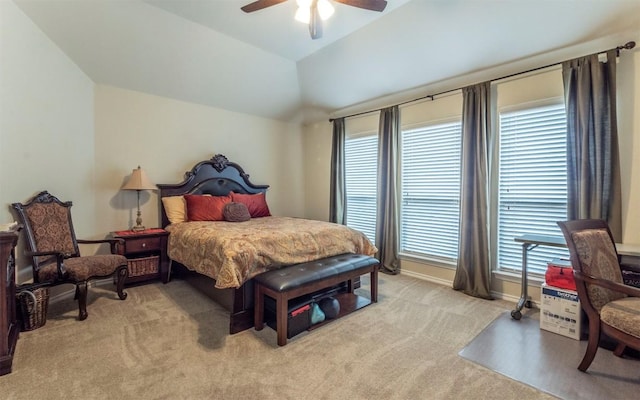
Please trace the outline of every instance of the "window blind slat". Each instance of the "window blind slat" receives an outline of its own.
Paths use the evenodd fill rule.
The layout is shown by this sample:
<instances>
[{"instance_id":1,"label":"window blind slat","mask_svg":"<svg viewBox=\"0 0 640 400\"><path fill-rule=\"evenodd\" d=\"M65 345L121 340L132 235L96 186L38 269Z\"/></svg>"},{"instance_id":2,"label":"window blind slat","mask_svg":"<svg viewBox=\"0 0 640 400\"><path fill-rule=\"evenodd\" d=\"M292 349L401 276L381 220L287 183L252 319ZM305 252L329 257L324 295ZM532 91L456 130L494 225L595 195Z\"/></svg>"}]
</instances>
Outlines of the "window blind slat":
<instances>
[{"instance_id":1,"label":"window blind slat","mask_svg":"<svg viewBox=\"0 0 640 400\"><path fill-rule=\"evenodd\" d=\"M460 164L461 122L427 126L402 132L401 182L402 188L400 232L400 247L401 251L418 255L453 260L457 259L459 226Z\"/></svg>"},{"instance_id":2,"label":"window blind slat","mask_svg":"<svg viewBox=\"0 0 640 400\"><path fill-rule=\"evenodd\" d=\"M377 136L367 136L345 139L345 181L347 197L346 225L363 233L375 244L377 173Z\"/></svg>"},{"instance_id":3,"label":"window blind slat","mask_svg":"<svg viewBox=\"0 0 640 400\"><path fill-rule=\"evenodd\" d=\"M533 108L500 114L498 221L498 269L521 271L522 263L522 245L513 241L516 236L528 233L558 236L560 232L555 221L566 220L567 199L566 164L566 121L564 104ZM528 269L533 272L544 273L548 261L557 258L567 258L569 252L565 249L541 246L528 254Z\"/></svg>"}]
</instances>

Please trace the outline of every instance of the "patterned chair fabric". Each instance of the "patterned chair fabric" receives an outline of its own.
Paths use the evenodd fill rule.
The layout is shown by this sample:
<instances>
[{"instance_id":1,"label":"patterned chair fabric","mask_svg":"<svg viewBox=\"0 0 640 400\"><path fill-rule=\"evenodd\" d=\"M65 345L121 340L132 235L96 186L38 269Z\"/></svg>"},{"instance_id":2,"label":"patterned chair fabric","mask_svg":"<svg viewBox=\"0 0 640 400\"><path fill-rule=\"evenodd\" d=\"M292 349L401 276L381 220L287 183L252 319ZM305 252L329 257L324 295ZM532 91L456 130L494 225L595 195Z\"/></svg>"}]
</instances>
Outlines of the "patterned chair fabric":
<instances>
[{"instance_id":1,"label":"patterned chair fabric","mask_svg":"<svg viewBox=\"0 0 640 400\"><path fill-rule=\"evenodd\" d=\"M77 250L74 246L74 242L72 234L72 227L69 220L69 207L53 202L51 203L35 203L24 209L29 225L33 227L33 237L36 249L41 252L60 252L70 255L78 255ZM39 265L46 264L52 261L55 263L55 256L45 256L36 258Z\"/></svg>"},{"instance_id":2,"label":"patterned chair fabric","mask_svg":"<svg viewBox=\"0 0 640 400\"><path fill-rule=\"evenodd\" d=\"M625 298L613 301L603 306L600 312L600 317L601 321L627 334L634 336L640 340L640 299L636 298Z\"/></svg>"},{"instance_id":3,"label":"patterned chair fabric","mask_svg":"<svg viewBox=\"0 0 640 400\"><path fill-rule=\"evenodd\" d=\"M71 283L76 285L76 295L79 307L79 320L87 318L86 306L87 288L88 281L94 278L100 278L115 275L118 297L123 300L127 297L123 289L125 280L128 276L128 262L125 256L114 254L105 254L85 256L81 256L77 240L74 232L70 209L72 202L63 202L45 190L26 203L12 203L13 207L17 212L25 228L25 233L27 237L27 255L31 255L32 261L34 282L52 285ZM110 243L112 253L115 249L116 240L104 239L106 240L80 241L94 243Z\"/></svg>"},{"instance_id":4,"label":"patterned chair fabric","mask_svg":"<svg viewBox=\"0 0 640 400\"><path fill-rule=\"evenodd\" d=\"M623 283L622 276L615 247L611 240L607 231L602 229L586 230L573 233L572 236L577 250L577 254L582 267L582 272L589 275L622 284ZM616 292L600 286L592 284L586 284L590 302L599 312L603 306L608 303L615 300L626 297L625 293Z\"/></svg>"},{"instance_id":5,"label":"patterned chair fabric","mask_svg":"<svg viewBox=\"0 0 640 400\"><path fill-rule=\"evenodd\" d=\"M606 222L602 220L587 219L562 222L558 222L568 245L579 298L583 309L587 314L589 325L589 340L583 359L577 369L585 372L595 357L603 333L618 343L613 354L621 356L627 346L640 351L640 289L624 284L622 272L613 237Z\"/></svg>"},{"instance_id":6,"label":"patterned chair fabric","mask_svg":"<svg viewBox=\"0 0 640 400\"><path fill-rule=\"evenodd\" d=\"M119 255L94 255L66 259L63 264L65 272L67 273L67 279L78 282L86 281L96 277L103 277L111 275L115 272L117 268L127 263L126 257ZM54 281L58 278L57 265L55 261L40 266L38 273L39 281L42 282Z\"/></svg>"}]
</instances>

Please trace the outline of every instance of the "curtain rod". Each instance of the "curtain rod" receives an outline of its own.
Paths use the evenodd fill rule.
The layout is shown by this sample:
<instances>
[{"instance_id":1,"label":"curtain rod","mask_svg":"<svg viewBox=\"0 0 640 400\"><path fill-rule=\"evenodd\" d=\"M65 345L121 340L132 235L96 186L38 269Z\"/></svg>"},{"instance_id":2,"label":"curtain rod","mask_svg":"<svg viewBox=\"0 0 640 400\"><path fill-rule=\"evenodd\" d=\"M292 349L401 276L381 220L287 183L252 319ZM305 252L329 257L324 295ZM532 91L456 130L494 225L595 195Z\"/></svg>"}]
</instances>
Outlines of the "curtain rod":
<instances>
[{"instance_id":1,"label":"curtain rod","mask_svg":"<svg viewBox=\"0 0 640 400\"><path fill-rule=\"evenodd\" d=\"M497 81L532 72L562 64L565 61L558 62L520 72L514 73L490 80L491 81ZM434 100L434 97L464 89L460 86L459 88L443 91L435 94L427 95L396 104L397 106L401 106L407 104L426 99ZM603 54L614 49L616 52L616 56L619 56L621 50L629 50L634 48L636 44L635 41L630 41L625 44L611 49L598 52L592 54ZM356 113L338 118L348 118L362 115L382 110L380 109L375 109L373 110ZM328 122L333 122L336 118L331 118Z\"/></svg>"}]
</instances>

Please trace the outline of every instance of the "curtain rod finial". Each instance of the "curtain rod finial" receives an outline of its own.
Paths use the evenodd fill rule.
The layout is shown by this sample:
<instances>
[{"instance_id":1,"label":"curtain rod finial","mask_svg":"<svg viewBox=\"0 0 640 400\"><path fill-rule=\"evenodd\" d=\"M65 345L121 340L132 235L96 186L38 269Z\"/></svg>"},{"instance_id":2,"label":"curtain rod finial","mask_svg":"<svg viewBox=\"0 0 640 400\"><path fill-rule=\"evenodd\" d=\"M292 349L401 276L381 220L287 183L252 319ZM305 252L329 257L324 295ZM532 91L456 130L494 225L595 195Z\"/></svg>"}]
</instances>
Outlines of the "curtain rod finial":
<instances>
[{"instance_id":1,"label":"curtain rod finial","mask_svg":"<svg viewBox=\"0 0 640 400\"><path fill-rule=\"evenodd\" d=\"M621 49L622 50L629 50L634 48L636 44L635 41L630 41L625 44L621 46L616 47L616 56L619 57Z\"/></svg>"}]
</instances>

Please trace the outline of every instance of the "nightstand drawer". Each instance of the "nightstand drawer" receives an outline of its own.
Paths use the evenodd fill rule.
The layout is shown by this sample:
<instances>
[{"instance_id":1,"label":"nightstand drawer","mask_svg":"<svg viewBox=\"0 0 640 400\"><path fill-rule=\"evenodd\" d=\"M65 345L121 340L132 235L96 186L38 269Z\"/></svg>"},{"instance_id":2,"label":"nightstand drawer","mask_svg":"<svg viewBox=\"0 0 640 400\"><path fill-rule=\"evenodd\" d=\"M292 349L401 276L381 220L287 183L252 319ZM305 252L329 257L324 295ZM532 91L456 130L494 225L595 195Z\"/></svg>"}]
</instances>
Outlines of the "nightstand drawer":
<instances>
[{"instance_id":1,"label":"nightstand drawer","mask_svg":"<svg viewBox=\"0 0 640 400\"><path fill-rule=\"evenodd\" d=\"M161 237L151 237L149 238L140 238L130 239L126 240L125 245L125 254L137 253L142 252L158 250L161 248Z\"/></svg>"}]
</instances>

